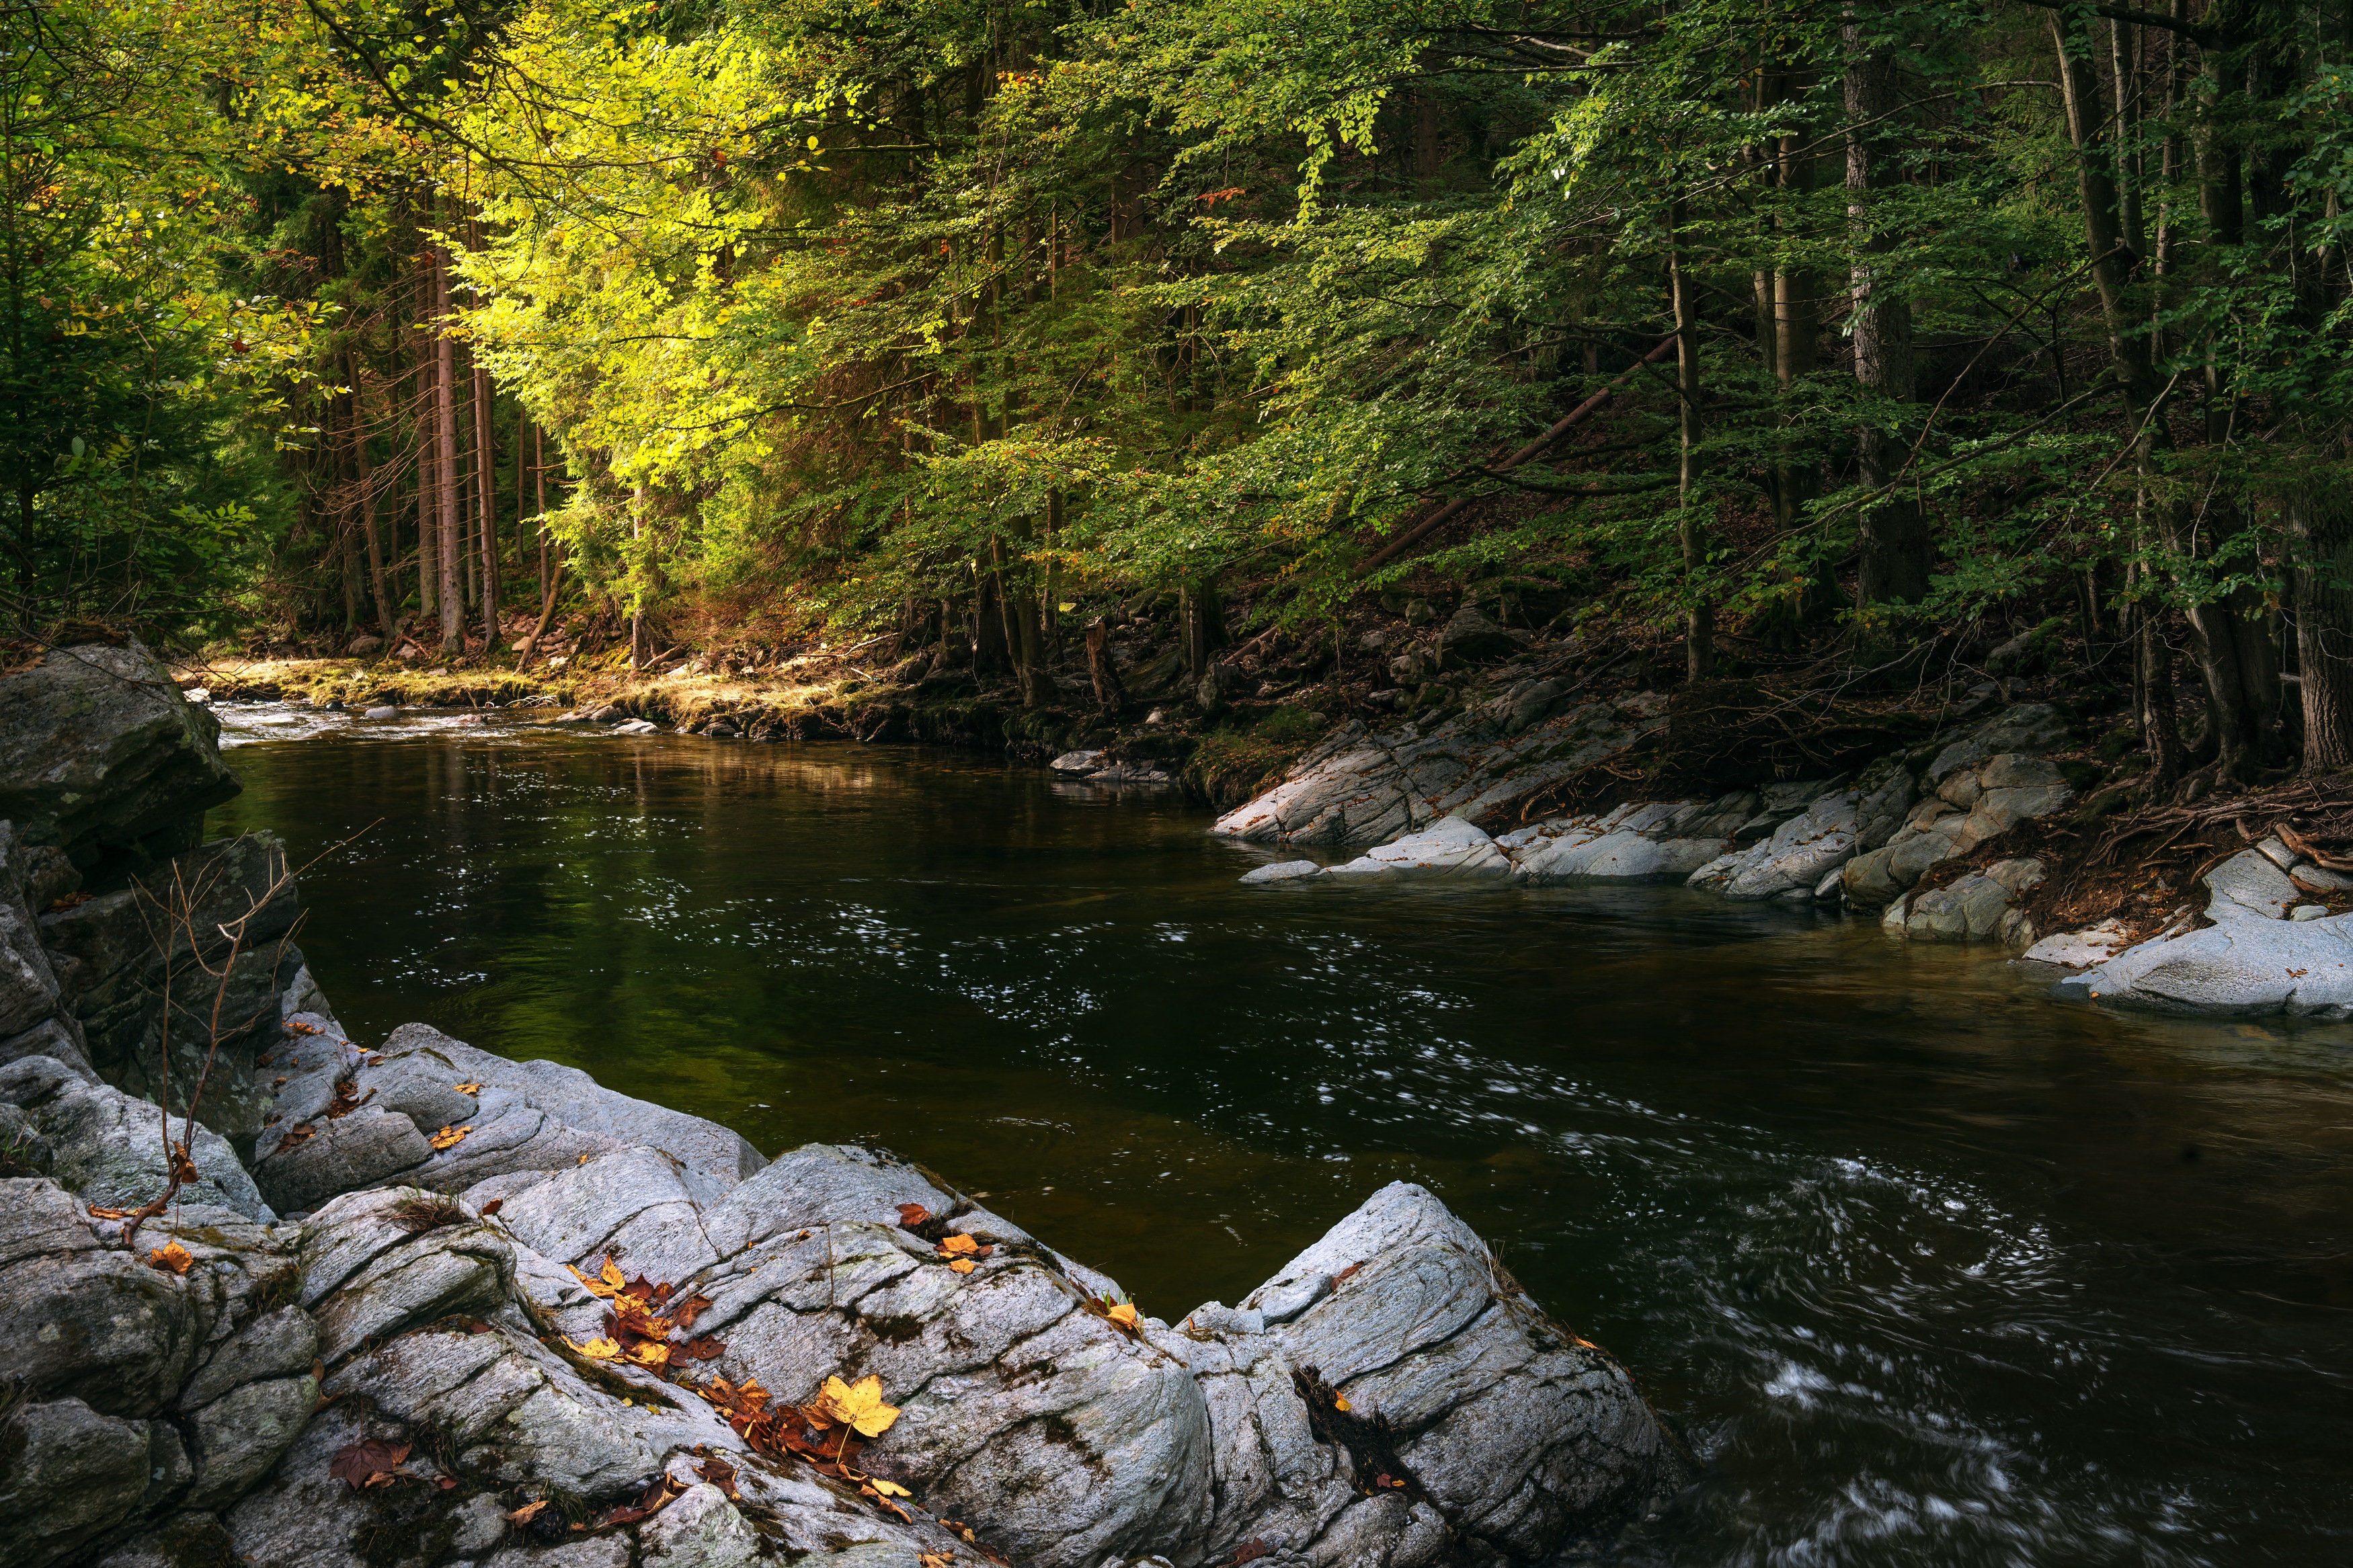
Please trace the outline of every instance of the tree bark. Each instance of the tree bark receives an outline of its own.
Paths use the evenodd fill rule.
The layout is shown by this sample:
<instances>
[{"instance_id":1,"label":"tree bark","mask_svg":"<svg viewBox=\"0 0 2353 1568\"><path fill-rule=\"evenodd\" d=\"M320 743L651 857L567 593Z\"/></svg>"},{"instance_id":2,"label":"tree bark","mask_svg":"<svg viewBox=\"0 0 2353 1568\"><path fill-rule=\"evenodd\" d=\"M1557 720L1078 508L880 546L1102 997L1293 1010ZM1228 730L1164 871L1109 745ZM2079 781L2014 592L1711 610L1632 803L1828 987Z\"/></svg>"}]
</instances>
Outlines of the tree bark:
<instances>
[{"instance_id":1,"label":"tree bark","mask_svg":"<svg viewBox=\"0 0 2353 1568\"><path fill-rule=\"evenodd\" d=\"M389 654L395 636L395 613L387 587L384 553L376 525L375 484L368 449L368 433L357 356L347 350L344 356L346 375L352 387L350 432L360 511L360 521L365 544L372 592L377 607L379 623Z\"/></svg>"},{"instance_id":2,"label":"tree bark","mask_svg":"<svg viewBox=\"0 0 2353 1568\"><path fill-rule=\"evenodd\" d=\"M1865 419L1857 431L1857 479L1867 491L1883 491L1895 480L1909 449L1903 432L1909 416L1890 406L1912 404L1915 392L1912 320L1908 302L1888 285L1879 259L1891 247L1875 224L1873 195L1883 184L1873 148L1900 103L1894 48L1873 44L1852 6L1841 30L1851 58L1844 83L1844 105L1848 118L1846 184L1857 251L1850 279L1855 379L1868 395ZM1861 517L1857 595L1859 604L1917 602L1928 594L1934 543L1915 500L1890 493L1867 502Z\"/></svg>"},{"instance_id":3,"label":"tree bark","mask_svg":"<svg viewBox=\"0 0 2353 1568\"><path fill-rule=\"evenodd\" d=\"M1099 710L1106 715L1116 715L1124 705L1125 695L1108 647L1109 632L1104 619L1097 616L1085 628L1085 645L1090 673Z\"/></svg>"},{"instance_id":4,"label":"tree bark","mask_svg":"<svg viewBox=\"0 0 2353 1568\"><path fill-rule=\"evenodd\" d=\"M486 653L495 657L501 638L499 614L498 535L495 514L496 472L494 458L494 395L488 372L477 362L472 368L473 405L478 486L478 528L481 578L480 600Z\"/></svg>"},{"instance_id":5,"label":"tree bark","mask_svg":"<svg viewBox=\"0 0 2353 1568\"><path fill-rule=\"evenodd\" d=\"M2353 510L2340 495L2308 491L2291 499L2286 518L2297 542L2298 563L2294 578L2303 736L2302 769L2309 774L2353 769Z\"/></svg>"},{"instance_id":6,"label":"tree bark","mask_svg":"<svg viewBox=\"0 0 2353 1568\"><path fill-rule=\"evenodd\" d=\"M1675 323L1679 419L1679 543L1685 574L1686 679L1695 682L1709 679L1713 672L1713 610L1704 581L1708 539L1698 490L1703 476L1702 384L1696 289L1684 260L1681 233L1685 214L1680 198L1671 207L1668 260L1672 307Z\"/></svg>"},{"instance_id":7,"label":"tree bark","mask_svg":"<svg viewBox=\"0 0 2353 1568\"><path fill-rule=\"evenodd\" d=\"M454 344L441 325L449 310L448 254L437 243L431 249L435 357L434 423L435 426L435 487L438 519L438 572L441 647L445 654L462 650L462 593L459 578L459 494L458 485Z\"/></svg>"},{"instance_id":8,"label":"tree bark","mask_svg":"<svg viewBox=\"0 0 2353 1568\"><path fill-rule=\"evenodd\" d=\"M2160 453L2171 447L2171 434L2134 274L2138 263L2122 231L2114 159L2105 142L2110 123L2095 70L2084 52L2071 46L2066 17L2054 11L2047 18L2055 55L2068 132L2076 154L2077 185L2093 277L2111 352L2111 364L2135 426L2135 456L2145 508L2169 549L2184 556L2193 553L2193 541L2181 501L2161 491ZM2262 752L2263 729L2254 698L2260 677L2242 656L2242 638L2228 607L2207 601L2184 606L2214 721L2208 726L2221 773L2232 778L2245 778Z\"/></svg>"}]
</instances>

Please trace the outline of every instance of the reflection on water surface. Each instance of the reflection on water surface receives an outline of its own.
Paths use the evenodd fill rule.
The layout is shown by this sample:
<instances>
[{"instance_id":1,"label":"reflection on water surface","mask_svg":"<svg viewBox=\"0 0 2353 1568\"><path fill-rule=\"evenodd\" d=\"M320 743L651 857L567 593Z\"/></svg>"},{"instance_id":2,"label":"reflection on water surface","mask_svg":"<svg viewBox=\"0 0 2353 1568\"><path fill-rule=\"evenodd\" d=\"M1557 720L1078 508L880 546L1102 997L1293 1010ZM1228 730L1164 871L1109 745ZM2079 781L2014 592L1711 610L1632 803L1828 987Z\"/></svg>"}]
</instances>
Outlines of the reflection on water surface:
<instances>
[{"instance_id":1,"label":"reflection on water surface","mask_svg":"<svg viewBox=\"0 0 2353 1568\"><path fill-rule=\"evenodd\" d=\"M275 827L303 855L376 825L307 879L306 952L345 1024L364 1041L417 1017L493 1051L577 1064L614 1088L728 1122L768 1152L808 1139L876 1139L988 1195L991 1206L1119 1278L1155 1316L1241 1295L1383 1181L1423 1181L1482 1229L1540 1300L1622 1356L1715 1467L1685 1514L1626 1549L1639 1563L2337 1563L2352 1550L2353 1030L2126 1020L2042 1001L2038 987L1986 952L1888 942L1873 926L1655 889L1240 889L1256 855L1205 837L1206 814L1165 796L1113 796L965 758L885 749L768 747L407 720L371 724L230 709L247 794L215 815L220 828Z\"/></svg>"}]
</instances>

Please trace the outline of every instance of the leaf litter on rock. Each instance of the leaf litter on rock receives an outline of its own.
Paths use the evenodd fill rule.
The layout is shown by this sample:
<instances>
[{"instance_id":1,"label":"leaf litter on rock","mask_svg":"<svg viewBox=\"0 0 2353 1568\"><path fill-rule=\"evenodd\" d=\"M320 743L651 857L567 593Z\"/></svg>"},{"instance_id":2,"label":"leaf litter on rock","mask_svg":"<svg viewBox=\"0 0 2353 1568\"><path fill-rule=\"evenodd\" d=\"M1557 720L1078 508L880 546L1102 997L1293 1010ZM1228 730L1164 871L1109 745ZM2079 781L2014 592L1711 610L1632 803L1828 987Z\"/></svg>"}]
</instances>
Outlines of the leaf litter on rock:
<instances>
[{"instance_id":1,"label":"leaf litter on rock","mask_svg":"<svg viewBox=\"0 0 2353 1568\"><path fill-rule=\"evenodd\" d=\"M387 1486L409 1473L400 1468L412 1450L412 1445L393 1443L384 1438L365 1438L345 1445L332 1457L328 1472L331 1479L343 1480L356 1490L379 1486Z\"/></svg>"}]
</instances>

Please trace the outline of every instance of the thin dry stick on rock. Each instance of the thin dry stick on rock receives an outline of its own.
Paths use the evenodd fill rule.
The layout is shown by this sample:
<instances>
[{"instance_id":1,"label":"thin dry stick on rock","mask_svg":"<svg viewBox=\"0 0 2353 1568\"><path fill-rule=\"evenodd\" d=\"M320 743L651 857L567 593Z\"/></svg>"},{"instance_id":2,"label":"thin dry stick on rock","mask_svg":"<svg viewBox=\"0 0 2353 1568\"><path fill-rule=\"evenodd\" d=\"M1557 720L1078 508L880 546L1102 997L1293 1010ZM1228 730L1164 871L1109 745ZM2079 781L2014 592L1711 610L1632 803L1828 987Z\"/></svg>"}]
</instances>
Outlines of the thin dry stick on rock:
<instances>
[{"instance_id":1,"label":"thin dry stick on rock","mask_svg":"<svg viewBox=\"0 0 2353 1568\"><path fill-rule=\"evenodd\" d=\"M222 1016L237 963L248 953L252 922L303 873L361 837L357 834L332 847L298 869L288 866L281 852L271 851L276 874L258 894L248 894L246 910L229 921L211 922L226 946L216 967L204 955L207 939L196 930L201 911L216 892L222 869L216 863L191 886L175 860L170 887L161 900L142 883L132 884L141 895L142 921L164 959L163 1002L157 1089L159 1128L166 1171L165 1187L155 1197L123 1217L122 1244L130 1248L144 1221L168 1211L184 1185L200 1175L191 1158L197 1117L223 1039L248 1031L260 1019L259 1013L224 1024ZM212 979L212 994L206 1017L207 1039L202 1068L183 1112L182 1136L175 1144L170 1131L173 996L182 945L195 972ZM286 949L302 922L301 914L277 940L271 957L272 983L269 995L278 995L277 974Z\"/></svg>"}]
</instances>

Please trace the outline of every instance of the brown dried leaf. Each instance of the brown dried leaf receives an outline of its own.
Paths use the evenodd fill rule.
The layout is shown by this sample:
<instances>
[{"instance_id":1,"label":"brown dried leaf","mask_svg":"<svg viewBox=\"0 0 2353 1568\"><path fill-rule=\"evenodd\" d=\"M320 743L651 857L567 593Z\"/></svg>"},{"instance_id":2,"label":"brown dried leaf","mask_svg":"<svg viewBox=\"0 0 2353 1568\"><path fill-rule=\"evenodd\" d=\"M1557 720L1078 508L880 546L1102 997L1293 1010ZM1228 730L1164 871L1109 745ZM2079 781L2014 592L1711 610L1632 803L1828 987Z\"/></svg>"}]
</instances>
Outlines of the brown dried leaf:
<instances>
[{"instance_id":1,"label":"brown dried leaf","mask_svg":"<svg viewBox=\"0 0 2353 1568\"><path fill-rule=\"evenodd\" d=\"M975 1271L976 1264L969 1258L958 1258L950 1260L948 1265L952 1271L961 1274L969 1274Z\"/></svg>"},{"instance_id":2,"label":"brown dried leaf","mask_svg":"<svg viewBox=\"0 0 2353 1568\"><path fill-rule=\"evenodd\" d=\"M945 1256L973 1256L981 1250L979 1245L970 1235L960 1235L948 1236L939 1245L939 1251Z\"/></svg>"},{"instance_id":3,"label":"brown dried leaf","mask_svg":"<svg viewBox=\"0 0 2353 1568\"><path fill-rule=\"evenodd\" d=\"M908 1203L897 1206L902 1227L913 1228L923 1224L931 1217L929 1209L919 1204Z\"/></svg>"},{"instance_id":4,"label":"brown dried leaf","mask_svg":"<svg viewBox=\"0 0 2353 1568\"><path fill-rule=\"evenodd\" d=\"M519 1526L527 1524L548 1507L548 1500L540 1498L503 1515L508 1522Z\"/></svg>"},{"instance_id":5,"label":"brown dried leaf","mask_svg":"<svg viewBox=\"0 0 2353 1568\"><path fill-rule=\"evenodd\" d=\"M151 1267L183 1276L187 1273L193 1262L192 1255L177 1240L167 1242L164 1247L151 1250L147 1260Z\"/></svg>"},{"instance_id":6,"label":"brown dried leaf","mask_svg":"<svg viewBox=\"0 0 2353 1568\"><path fill-rule=\"evenodd\" d=\"M367 1438L344 1446L330 1459L329 1478L343 1480L357 1490L376 1484L389 1484L396 1476L397 1469L412 1450L411 1444L394 1444L382 1438Z\"/></svg>"}]
</instances>

